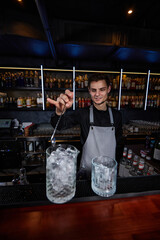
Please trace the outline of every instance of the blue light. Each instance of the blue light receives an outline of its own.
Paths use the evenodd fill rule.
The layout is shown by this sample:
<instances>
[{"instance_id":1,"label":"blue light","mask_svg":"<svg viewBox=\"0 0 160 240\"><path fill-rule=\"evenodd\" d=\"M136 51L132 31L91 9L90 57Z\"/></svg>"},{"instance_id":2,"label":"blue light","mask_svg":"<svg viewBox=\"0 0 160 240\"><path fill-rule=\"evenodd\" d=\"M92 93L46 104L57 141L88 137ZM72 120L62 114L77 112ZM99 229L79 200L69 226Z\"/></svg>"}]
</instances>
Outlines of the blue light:
<instances>
[{"instance_id":1,"label":"blue light","mask_svg":"<svg viewBox=\"0 0 160 240\"><path fill-rule=\"evenodd\" d=\"M68 46L67 46L69 51L70 51L72 57L78 57L82 55L84 51L84 47L80 45L75 44L77 45L73 44L68 44Z\"/></svg>"},{"instance_id":2,"label":"blue light","mask_svg":"<svg viewBox=\"0 0 160 240\"><path fill-rule=\"evenodd\" d=\"M159 59L158 60L159 57L157 52L155 51L147 51L146 58L149 62L154 63L158 61Z\"/></svg>"},{"instance_id":3,"label":"blue light","mask_svg":"<svg viewBox=\"0 0 160 240\"><path fill-rule=\"evenodd\" d=\"M121 48L117 50L116 54L119 59L123 61L128 60L132 54L133 52L133 50L129 48Z\"/></svg>"},{"instance_id":4,"label":"blue light","mask_svg":"<svg viewBox=\"0 0 160 240\"><path fill-rule=\"evenodd\" d=\"M131 61L142 62L146 62L153 63L160 62L160 53L155 51L151 51L137 48L125 48L121 47L123 48L119 48L115 54L114 57L117 58L122 61Z\"/></svg>"},{"instance_id":5,"label":"blue light","mask_svg":"<svg viewBox=\"0 0 160 240\"><path fill-rule=\"evenodd\" d=\"M43 56L48 54L49 52L49 48L48 43L43 41L37 40L32 40L30 44L31 50L32 52L33 50L33 53L39 56Z\"/></svg>"}]
</instances>

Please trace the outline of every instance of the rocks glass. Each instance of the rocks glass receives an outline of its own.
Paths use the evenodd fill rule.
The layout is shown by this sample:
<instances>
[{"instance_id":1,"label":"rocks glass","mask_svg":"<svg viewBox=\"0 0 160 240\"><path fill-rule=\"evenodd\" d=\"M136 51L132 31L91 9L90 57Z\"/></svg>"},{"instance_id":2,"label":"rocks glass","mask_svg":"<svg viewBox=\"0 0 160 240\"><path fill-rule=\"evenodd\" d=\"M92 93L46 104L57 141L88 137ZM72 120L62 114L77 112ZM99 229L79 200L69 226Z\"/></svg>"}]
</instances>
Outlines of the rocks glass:
<instances>
[{"instance_id":1,"label":"rocks glass","mask_svg":"<svg viewBox=\"0 0 160 240\"><path fill-rule=\"evenodd\" d=\"M104 197L109 197L113 195L116 191L117 170L117 162L113 159L107 156L100 156L93 159L92 160L92 164L91 181L91 185L92 189L96 194L101 196Z\"/></svg>"}]
</instances>

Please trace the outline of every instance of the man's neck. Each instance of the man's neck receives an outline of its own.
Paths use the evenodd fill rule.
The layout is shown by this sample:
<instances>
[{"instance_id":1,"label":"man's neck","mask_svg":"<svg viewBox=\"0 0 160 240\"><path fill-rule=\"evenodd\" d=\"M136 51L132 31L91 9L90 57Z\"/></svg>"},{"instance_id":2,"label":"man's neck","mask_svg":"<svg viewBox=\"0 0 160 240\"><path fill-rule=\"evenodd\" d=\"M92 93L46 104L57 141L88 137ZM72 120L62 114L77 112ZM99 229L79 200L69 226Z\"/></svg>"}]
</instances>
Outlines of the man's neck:
<instances>
[{"instance_id":1,"label":"man's neck","mask_svg":"<svg viewBox=\"0 0 160 240\"><path fill-rule=\"evenodd\" d=\"M93 102L94 107L98 110L102 111L106 111L107 109L106 100L104 103L100 105L96 104Z\"/></svg>"}]
</instances>

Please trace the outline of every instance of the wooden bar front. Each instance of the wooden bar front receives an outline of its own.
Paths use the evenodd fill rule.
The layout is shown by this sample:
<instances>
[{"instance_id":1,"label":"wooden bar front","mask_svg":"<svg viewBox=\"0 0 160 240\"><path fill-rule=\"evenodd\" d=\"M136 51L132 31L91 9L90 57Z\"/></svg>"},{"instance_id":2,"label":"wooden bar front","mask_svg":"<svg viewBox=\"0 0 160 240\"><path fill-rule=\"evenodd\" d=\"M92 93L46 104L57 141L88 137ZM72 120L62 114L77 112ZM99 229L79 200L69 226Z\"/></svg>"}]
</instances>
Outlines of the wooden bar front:
<instances>
[{"instance_id":1,"label":"wooden bar front","mask_svg":"<svg viewBox=\"0 0 160 240\"><path fill-rule=\"evenodd\" d=\"M29 207L0 209L0 239L5 240L10 239L15 240L19 239L28 240L34 239L35 240L46 239L65 240L86 240L90 239L101 240L107 239L112 240L147 240L149 239L156 240L160 239L160 194L155 195L151 195L135 197L112 199L97 201L74 203L70 203L59 205L53 204L49 205Z\"/></svg>"}]
</instances>

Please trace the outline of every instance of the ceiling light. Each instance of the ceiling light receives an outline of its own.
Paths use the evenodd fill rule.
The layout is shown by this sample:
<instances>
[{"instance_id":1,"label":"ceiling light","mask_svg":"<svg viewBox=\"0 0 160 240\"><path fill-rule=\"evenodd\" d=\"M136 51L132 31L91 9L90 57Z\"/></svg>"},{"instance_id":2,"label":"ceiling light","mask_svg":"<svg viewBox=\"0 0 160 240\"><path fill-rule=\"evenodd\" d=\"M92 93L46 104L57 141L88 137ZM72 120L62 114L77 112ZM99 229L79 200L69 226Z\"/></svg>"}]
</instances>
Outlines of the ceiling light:
<instances>
[{"instance_id":1,"label":"ceiling light","mask_svg":"<svg viewBox=\"0 0 160 240\"><path fill-rule=\"evenodd\" d=\"M129 9L128 12L129 15L133 13L133 10L131 9Z\"/></svg>"}]
</instances>

